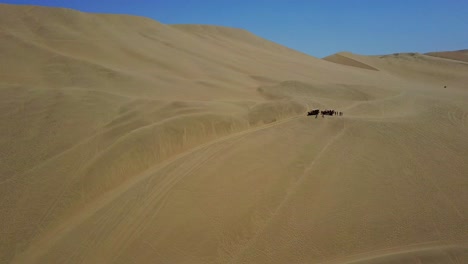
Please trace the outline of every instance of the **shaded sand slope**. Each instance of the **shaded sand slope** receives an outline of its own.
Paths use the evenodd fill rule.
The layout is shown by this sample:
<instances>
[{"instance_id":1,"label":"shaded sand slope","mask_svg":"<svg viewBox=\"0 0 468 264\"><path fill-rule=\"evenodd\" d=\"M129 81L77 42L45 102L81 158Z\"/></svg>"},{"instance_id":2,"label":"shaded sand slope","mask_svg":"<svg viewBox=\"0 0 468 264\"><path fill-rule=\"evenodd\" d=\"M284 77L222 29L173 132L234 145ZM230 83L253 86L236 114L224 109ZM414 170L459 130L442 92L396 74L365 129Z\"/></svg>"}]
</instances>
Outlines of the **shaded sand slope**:
<instances>
[{"instance_id":1,"label":"shaded sand slope","mask_svg":"<svg viewBox=\"0 0 468 264\"><path fill-rule=\"evenodd\" d=\"M423 55L398 55L370 57L346 54L351 59L379 70L369 70L320 60L286 48L238 29L197 25L166 25L141 17L81 13L72 10L0 4L0 263L341 263L467 263L468 140L467 69L465 63ZM313 107L332 108L345 112L343 117L307 118L304 111ZM450 89L440 89L445 82Z\"/></svg>"},{"instance_id":2,"label":"shaded sand slope","mask_svg":"<svg viewBox=\"0 0 468 264\"><path fill-rule=\"evenodd\" d=\"M353 59L348 56L351 54L345 53L338 53L325 57L324 60L325 60L336 63L349 66L362 68L364 69L373 70L377 70L377 69L373 67Z\"/></svg>"}]
</instances>

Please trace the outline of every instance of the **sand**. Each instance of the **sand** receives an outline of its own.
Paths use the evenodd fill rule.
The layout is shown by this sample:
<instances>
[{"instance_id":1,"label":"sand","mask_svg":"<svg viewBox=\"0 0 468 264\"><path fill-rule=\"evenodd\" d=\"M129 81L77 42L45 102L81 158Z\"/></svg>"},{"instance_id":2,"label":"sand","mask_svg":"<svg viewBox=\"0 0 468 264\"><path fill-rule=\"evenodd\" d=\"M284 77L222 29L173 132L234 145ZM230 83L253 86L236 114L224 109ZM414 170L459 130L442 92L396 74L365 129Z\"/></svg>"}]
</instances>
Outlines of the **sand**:
<instances>
[{"instance_id":1,"label":"sand","mask_svg":"<svg viewBox=\"0 0 468 264\"><path fill-rule=\"evenodd\" d=\"M443 52L434 52L426 53L426 55L428 55L443 58L459 61L468 62L468 49L464 50L451 51Z\"/></svg>"},{"instance_id":2,"label":"sand","mask_svg":"<svg viewBox=\"0 0 468 264\"><path fill-rule=\"evenodd\" d=\"M368 56L342 52L321 60L263 39L244 30L206 25L165 25L143 17L81 13L75 10L1 4L0 13L0 263L321 263L326 264L431 263L468 263L468 63L448 57L414 53ZM343 116L307 118L306 111L314 108L333 109L344 112Z\"/></svg>"}]
</instances>

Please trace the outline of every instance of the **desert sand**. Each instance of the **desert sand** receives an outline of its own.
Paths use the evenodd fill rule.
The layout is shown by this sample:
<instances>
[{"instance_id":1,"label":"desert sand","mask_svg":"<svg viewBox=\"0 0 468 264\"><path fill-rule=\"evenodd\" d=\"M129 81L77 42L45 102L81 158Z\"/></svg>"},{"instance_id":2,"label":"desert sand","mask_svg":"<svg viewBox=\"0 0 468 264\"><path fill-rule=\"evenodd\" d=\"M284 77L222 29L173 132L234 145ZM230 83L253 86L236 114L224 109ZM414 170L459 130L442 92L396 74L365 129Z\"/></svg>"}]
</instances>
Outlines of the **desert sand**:
<instances>
[{"instance_id":1,"label":"desert sand","mask_svg":"<svg viewBox=\"0 0 468 264\"><path fill-rule=\"evenodd\" d=\"M284 47L240 29L201 25L165 25L144 17L85 13L64 9L0 4L0 263L315 263L319 264L468 263L468 65L465 52L411 53L365 56L344 52L320 59ZM343 116L307 117L305 112L314 108L343 111Z\"/></svg>"}]
</instances>

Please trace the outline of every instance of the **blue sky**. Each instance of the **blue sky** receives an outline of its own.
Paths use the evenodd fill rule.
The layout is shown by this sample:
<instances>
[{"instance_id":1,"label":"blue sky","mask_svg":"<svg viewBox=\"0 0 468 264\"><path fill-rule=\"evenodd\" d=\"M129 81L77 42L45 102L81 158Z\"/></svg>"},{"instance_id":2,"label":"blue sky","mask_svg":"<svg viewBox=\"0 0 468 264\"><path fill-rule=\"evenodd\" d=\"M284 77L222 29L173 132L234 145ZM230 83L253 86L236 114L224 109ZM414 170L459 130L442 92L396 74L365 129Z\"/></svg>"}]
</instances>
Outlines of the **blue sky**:
<instances>
[{"instance_id":1,"label":"blue sky","mask_svg":"<svg viewBox=\"0 0 468 264\"><path fill-rule=\"evenodd\" d=\"M341 51L347 51L360 54L373 55L400 52L422 52L464 49L468 49L468 0L339 0L280 0L169 0L140 1L122 0L107 1L91 0L17 0L15 1L1 1L5 3L66 7L88 12L130 14L149 17L166 24L208 24L243 28L257 35L316 57L323 57Z\"/></svg>"}]
</instances>

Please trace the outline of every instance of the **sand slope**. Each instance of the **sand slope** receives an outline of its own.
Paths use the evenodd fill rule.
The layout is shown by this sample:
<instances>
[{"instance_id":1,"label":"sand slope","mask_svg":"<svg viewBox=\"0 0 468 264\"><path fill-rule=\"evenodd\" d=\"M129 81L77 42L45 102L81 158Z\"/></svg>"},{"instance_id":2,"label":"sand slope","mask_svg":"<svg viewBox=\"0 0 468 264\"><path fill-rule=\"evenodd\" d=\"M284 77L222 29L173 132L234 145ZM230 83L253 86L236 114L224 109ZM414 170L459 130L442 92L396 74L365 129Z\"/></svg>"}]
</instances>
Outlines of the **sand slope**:
<instances>
[{"instance_id":1,"label":"sand slope","mask_svg":"<svg viewBox=\"0 0 468 264\"><path fill-rule=\"evenodd\" d=\"M367 56L343 53L345 65L312 57L260 38L244 30L202 25L164 25L146 18L130 16L89 14L71 10L0 4L0 263L385 263L468 263L468 137L468 90L468 63L418 54ZM342 117L312 118L305 116L306 110L317 107L338 109L346 114ZM362 65L376 70L362 69Z\"/></svg>"},{"instance_id":2,"label":"sand slope","mask_svg":"<svg viewBox=\"0 0 468 264\"><path fill-rule=\"evenodd\" d=\"M344 65L355 67L357 67L370 70L377 70L377 69L373 67L359 61L351 58L352 54L346 53L338 53L326 57L324 58L323 59L328 61Z\"/></svg>"}]
</instances>

